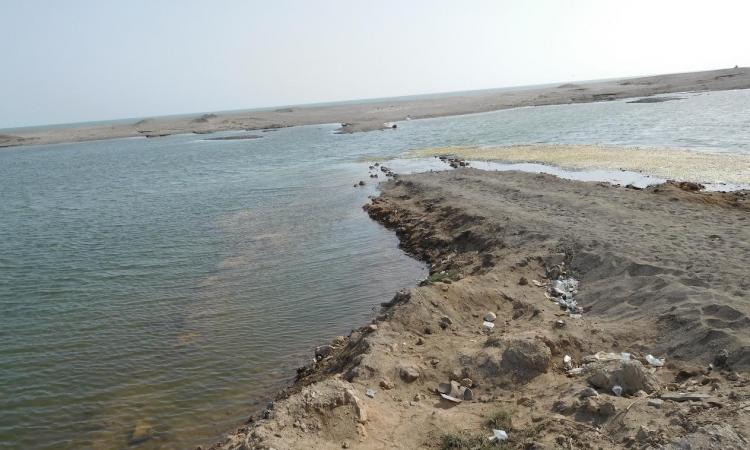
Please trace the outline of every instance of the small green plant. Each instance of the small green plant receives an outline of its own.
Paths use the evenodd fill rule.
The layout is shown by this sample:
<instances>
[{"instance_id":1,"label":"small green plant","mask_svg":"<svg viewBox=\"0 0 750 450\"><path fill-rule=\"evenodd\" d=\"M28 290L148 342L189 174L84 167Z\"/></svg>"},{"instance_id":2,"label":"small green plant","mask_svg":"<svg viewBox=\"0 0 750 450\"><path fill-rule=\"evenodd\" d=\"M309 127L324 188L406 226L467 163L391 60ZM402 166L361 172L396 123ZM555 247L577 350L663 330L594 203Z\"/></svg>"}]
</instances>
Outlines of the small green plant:
<instances>
[{"instance_id":1,"label":"small green plant","mask_svg":"<svg viewBox=\"0 0 750 450\"><path fill-rule=\"evenodd\" d=\"M492 429L504 430L508 433L512 427L512 414L508 410L504 409L499 409L492 413L489 417L487 421L487 425Z\"/></svg>"}]
</instances>

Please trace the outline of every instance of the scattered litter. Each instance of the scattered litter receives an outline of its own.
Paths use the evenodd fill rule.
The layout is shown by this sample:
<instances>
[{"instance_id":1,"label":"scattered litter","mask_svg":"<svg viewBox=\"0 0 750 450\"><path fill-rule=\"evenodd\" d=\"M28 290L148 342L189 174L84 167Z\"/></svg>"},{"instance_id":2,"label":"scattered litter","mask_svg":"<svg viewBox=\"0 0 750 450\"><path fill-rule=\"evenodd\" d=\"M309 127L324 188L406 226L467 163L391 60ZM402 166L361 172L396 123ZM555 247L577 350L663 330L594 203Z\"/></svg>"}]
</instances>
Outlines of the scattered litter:
<instances>
[{"instance_id":1,"label":"scattered litter","mask_svg":"<svg viewBox=\"0 0 750 450\"><path fill-rule=\"evenodd\" d=\"M631 354L626 352L618 353L608 352L604 352L600 351L592 355L587 356L583 358L584 363L600 361L604 362L611 361L617 361L619 360L625 362L629 361L631 357Z\"/></svg>"},{"instance_id":2,"label":"scattered litter","mask_svg":"<svg viewBox=\"0 0 750 450\"><path fill-rule=\"evenodd\" d=\"M565 355L563 359L564 366L566 370L570 371L573 367L572 361L572 357L569 355Z\"/></svg>"},{"instance_id":3,"label":"scattered litter","mask_svg":"<svg viewBox=\"0 0 750 450\"><path fill-rule=\"evenodd\" d=\"M572 319L580 319L582 318L582 314L574 314L572 313L568 316Z\"/></svg>"},{"instance_id":4,"label":"scattered litter","mask_svg":"<svg viewBox=\"0 0 750 450\"><path fill-rule=\"evenodd\" d=\"M440 396L444 399L450 401L454 403L460 403L463 401L459 399L448 395L446 394L440 393Z\"/></svg>"},{"instance_id":5,"label":"scattered litter","mask_svg":"<svg viewBox=\"0 0 750 450\"><path fill-rule=\"evenodd\" d=\"M495 313L491 312L487 312L484 317L484 321L489 322L493 322L495 321L497 317Z\"/></svg>"},{"instance_id":6,"label":"scattered litter","mask_svg":"<svg viewBox=\"0 0 750 450\"><path fill-rule=\"evenodd\" d=\"M560 319L558 320L556 320L554 324L555 328L563 328L566 326L566 322L564 320Z\"/></svg>"},{"instance_id":7,"label":"scattered litter","mask_svg":"<svg viewBox=\"0 0 750 450\"><path fill-rule=\"evenodd\" d=\"M577 294L579 282L573 277L554 279L550 284L549 290L549 294L545 293L545 296L549 299L556 302L561 308L565 310L573 317L574 315L579 319L582 311L574 298L575 294Z\"/></svg>"},{"instance_id":8,"label":"scattered litter","mask_svg":"<svg viewBox=\"0 0 750 450\"><path fill-rule=\"evenodd\" d=\"M368 397L373 398L375 397L375 390L371 389L367 389L366 394Z\"/></svg>"},{"instance_id":9,"label":"scattered litter","mask_svg":"<svg viewBox=\"0 0 750 450\"><path fill-rule=\"evenodd\" d=\"M455 403L459 403L464 400L473 400L473 393L471 389L455 381L451 381L448 383L440 383L437 389L438 393L445 399Z\"/></svg>"},{"instance_id":10,"label":"scattered litter","mask_svg":"<svg viewBox=\"0 0 750 450\"><path fill-rule=\"evenodd\" d=\"M650 354L647 354L645 358L650 365L654 367L661 367L665 364L665 359L660 359L655 357Z\"/></svg>"},{"instance_id":11,"label":"scattered litter","mask_svg":"<svg viewBox=\"0 0 750 450\"><path fill-rule=\"evenodd\" d=\"M503 430L493 429L493 436L492 436L488 438L491 442L500 441L504 441L508 439L508 436L507 432Z\"/></svg>"},{"instance_id":12,"label":"scattered litter","mask_svg":"<svg viewBox=\"0 0 750 450\"><path fill-rule=\"evenodd\" d=\"M486 321L486 319L483 323L483 325L486 329L491 330L494 328L495 324L492 322Z\"/></svg>"},{"instance_id":13,"label":"scattered litter","mask_svg":"<svg viewBox=\"0 0 750 450\"><path fill-rule=\"evenodd\" d=\"M566 372L570 375L578 375L582 374L584 369L582 367L579 367L571 369Z\"/></svg>"},{"instance_id":14,"label":"scattered litter","mask_svg":"<svg viewBox=\"0 0 750 450\"><path fill-rule=\"evenodd\" d=\"M531 280L534 285L538 287L543 287L546 285L535 279L533 279Z\"/></svg>"},{"instance_id":15,"label":"scattered litter","mask_svg":"<svg viewBox=\"0 0 750 450\"><path fill-rule=\"evenodd\" d=\"M710 398L711 396L707 394L695 393L666 393L659 396L663 400L668 400L676 402L693 401L701 401Z\"/></svg>"},{"instance_id":16,"label":"scattered litter","mask_svg":"<svg viewBox=\"0 0 750 450\"><path fill-rule=\"evenodd\" d=\"M613 393L617 396L621 396L623 392L623 388L619 385L615 385L612 389Z\"/></svg>"}]
</instances>

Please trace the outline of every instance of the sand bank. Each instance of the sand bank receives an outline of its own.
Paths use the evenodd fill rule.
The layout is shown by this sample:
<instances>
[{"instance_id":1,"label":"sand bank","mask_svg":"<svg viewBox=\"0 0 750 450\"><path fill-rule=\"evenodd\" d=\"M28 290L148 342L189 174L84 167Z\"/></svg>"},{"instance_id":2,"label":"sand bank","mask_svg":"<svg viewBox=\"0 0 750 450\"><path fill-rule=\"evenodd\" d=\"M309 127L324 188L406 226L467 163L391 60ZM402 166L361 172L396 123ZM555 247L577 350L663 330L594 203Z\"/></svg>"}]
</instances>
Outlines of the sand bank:
<instances>
[{"instance_id":1,"label":"sand bank","mask_svg":"<svg viewBox=\"0 0 750 450\"><path fill-rule=\"evenodd\" d=\"M750 312L746 262L750 256L750 196L748 192L708 193L692 191L692 185L667 184L640 190L519 172L498 173L462 168L454 171L401 176L383 185L383 195L365 207L370 216L397 232L404 250L431 263L431 277L423 283L385 303L372 323L317 349L317 362L299 370L297 382L249 422L213 449L359 448L493 448L487 439L495 428L508 432L505 448L748 448L749 424ZM579 281L575 296L581 315L561 308L555 281L570 277ZM464 399L458 404L440 397L435 389L451 380Z\"/></svg>"},{"instance_id":2,"label":"sand bank","mask_svg":"<svg viewBox=\"0 0 750 450\"><path fill-rule=\"evenodd\" d=\"M667 179L712 183L750 184L750 155L727 153L715 153L682 149L620 147L592 145L514 145L508 146L454 147L427 148L414 150L407 156L422 157L445 155L453 155L464 159L494 161L512 163L527 162L553 165L567 169L582 170L600 169L609 170L625 170L644 173Z\"/></svg>"},{"instance_id":3,"label":"sand bank","mask_svg":"<svg viewBox=\"0 0 750 450\"><path fill-rule=\"evenodd\" d=\"M15 130L12 134L4 130L0 135L0 147L43 144L140 136L156 138L173 134L188 133L204 134L218 131L271 129L292 126L331 123L347 123L339 131L345 133L368 131L389 128L391 122L404 120L485 112L516 107L605 101L623 98L647 97L658 94L692 91L706 91L750 88L750 68L729 69L654 76L597 82L566 84L548 87L535 87L478 91L409 99L365 101L361 103L332 104L323 106L302 106L276 109L200 114L176 117L160 117L143 119L133 123L118 123L102 125L44 129Z\"/></svg>"}]
</instances>

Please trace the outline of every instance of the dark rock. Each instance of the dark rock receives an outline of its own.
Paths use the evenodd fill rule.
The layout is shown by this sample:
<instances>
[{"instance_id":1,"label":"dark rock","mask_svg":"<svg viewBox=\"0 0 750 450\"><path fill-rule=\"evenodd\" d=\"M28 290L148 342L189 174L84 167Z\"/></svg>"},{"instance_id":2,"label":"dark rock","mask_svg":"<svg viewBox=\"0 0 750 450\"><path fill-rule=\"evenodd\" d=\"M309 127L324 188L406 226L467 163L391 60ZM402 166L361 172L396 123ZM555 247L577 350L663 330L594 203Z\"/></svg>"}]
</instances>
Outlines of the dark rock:
<instances>
[{"instance_id":1,"label":"dark rock","mask_svg":"<svg viewBox=\"0 0 750 450\"><path fill-rule=\"evenodd\" d=\"M727 349L723 349L716 355L713 362L714 366L718 368L722 368L727 367L729 357L729 353Z\"/></svg>"},{"instance_id":2,"label":"dark rock","mask_svg":"<svg viewBox=\"0 0 750 450\"><path fill-rule=\"evenodd\" d=\"M319 360L325 358L330 355L331 355L334 349L335 348L331 345L322 345L315 348L315 357Z\"/></svg>"}]
</instances>

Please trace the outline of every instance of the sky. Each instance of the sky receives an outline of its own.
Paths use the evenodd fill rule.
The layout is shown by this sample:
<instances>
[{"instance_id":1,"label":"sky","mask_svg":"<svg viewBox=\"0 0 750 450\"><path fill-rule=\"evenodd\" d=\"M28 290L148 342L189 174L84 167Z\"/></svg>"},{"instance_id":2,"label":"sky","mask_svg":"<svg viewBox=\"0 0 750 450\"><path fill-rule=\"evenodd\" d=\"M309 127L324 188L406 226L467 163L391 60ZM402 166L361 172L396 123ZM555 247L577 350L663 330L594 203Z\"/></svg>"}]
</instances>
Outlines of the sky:
<instances>
[{"instance_id":1,"label":"sky","mask_svg":"<svg viewBox=\"0 0 750 450\"><path fill-rule=\"evenodd\" d=\"M678 1L540 0L398 0L318 0L314 1L190 0L0 0L0 128L251 108L585 80L745 66L750 66L750 40L747 25L750 9L749 0Z\"/></svg>"}]
</instances>

